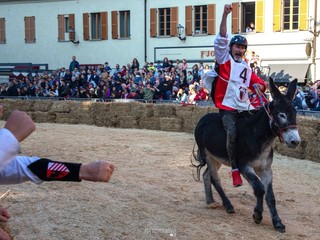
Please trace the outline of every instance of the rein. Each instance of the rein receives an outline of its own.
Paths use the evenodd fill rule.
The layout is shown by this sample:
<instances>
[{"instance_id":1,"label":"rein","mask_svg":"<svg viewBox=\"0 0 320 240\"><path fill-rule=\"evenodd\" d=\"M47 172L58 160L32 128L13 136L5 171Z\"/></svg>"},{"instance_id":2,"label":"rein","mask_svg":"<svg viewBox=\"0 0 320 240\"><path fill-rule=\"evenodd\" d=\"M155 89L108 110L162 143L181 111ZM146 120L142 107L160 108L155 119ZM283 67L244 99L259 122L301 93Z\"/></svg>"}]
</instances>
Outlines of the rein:
<instances>
[{"instance_id":1,"label":"rein","mask_svg":"<svg viewBox=\"0 0 320 240\"><path fill-rule=\"evenodd\" d=\"M254 87L257 94L258 95L261 107L264 109L270 121L270 128L274 135L278 136L280 142L282 143L283 141L282 134L285 130L290 129L297 129L297 125L289 125L284 127L280 127L279 125L274 119L273 115L271 114L270 107L270 103L268 99L262 94L259 88L258 88L255 83ZM273 124L277 127L277 131L275 133L272 129L272 124ZM267 100L268 104L266 106L264 103L263 98L264 98Z\"/></svg>"}]
</instances>

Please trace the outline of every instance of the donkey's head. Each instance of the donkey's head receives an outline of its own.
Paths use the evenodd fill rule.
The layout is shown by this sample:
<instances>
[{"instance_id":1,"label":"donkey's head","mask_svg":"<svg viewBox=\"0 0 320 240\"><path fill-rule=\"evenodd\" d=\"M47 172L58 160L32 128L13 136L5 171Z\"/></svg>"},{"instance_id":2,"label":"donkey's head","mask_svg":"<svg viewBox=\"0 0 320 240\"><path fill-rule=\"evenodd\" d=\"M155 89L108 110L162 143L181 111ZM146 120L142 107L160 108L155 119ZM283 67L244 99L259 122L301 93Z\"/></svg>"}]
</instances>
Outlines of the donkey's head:
<instances>
[{"instance_id":1,"label":"donkey's head","mask_svg":"<svg viewBox=\"0 0 320 240\"><path fill-rule=\"evenodd\" d=\"M288 147L293 148L297 147L300 143L301 139L298 132L296 124L296 111L293 104L293 100L295 96L297 85L297 78L291 81L287 89L286 94L282 94L276 86L272 78L270 78L269 85L270 92L273 99L272 103L271 101L269 112L270 111L271 120L270 122L272 130L278 135L279 139L285 142Z\"/></svg>"}]
</instances>

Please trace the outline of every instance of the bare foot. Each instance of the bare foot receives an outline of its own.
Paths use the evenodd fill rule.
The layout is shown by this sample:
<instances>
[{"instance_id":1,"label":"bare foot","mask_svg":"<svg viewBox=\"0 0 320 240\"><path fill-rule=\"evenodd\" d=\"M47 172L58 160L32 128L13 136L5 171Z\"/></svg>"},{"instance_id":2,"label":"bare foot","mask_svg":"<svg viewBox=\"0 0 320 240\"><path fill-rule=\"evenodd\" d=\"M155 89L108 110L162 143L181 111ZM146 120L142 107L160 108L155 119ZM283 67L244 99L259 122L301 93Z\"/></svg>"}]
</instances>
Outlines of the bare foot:
<instances>
[{"instance_id":1,"label":"bare foot","mask_svg":"<svg viewBox=\"0 0 320 240\"><path fill-rule=\"evenodd\" d=\"M114 169L114 165L111 163L107 161L95 161L97 162L93 162L81 165L79 174L79 178L83 180L97 182L108 182L110 179L113 173Z\"/></svg>"}]
</instances>

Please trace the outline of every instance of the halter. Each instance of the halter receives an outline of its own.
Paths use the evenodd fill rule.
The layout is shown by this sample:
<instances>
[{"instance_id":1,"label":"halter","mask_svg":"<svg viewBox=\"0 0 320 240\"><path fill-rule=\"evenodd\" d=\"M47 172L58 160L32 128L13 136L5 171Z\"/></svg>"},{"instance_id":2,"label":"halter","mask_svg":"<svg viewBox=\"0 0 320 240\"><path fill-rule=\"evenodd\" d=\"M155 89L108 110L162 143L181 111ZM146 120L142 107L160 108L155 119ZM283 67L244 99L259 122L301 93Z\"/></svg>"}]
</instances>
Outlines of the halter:
<instances>
[{"instance_id":1,"label":"halter","mask_svg":"<svg viewBox=\"0 0 320 240\"><path fill-rule=\"evenodd\" d=\"M297 125L289 125L284 127L280 127L279 125L274 119L273 115L271 114L270 107L270 103L268 99L263 95L258 87L254 83L254 87L257 94L258 95L261 107L264 109L270 121L270 128L274 135L278 136L280 142L282 143L283 141L282 134L285 130L290 129L297 129ZM272 129L272 124L273 124L277 127L277 131L275 133ZM268 104L266 106L264 103L262 99L263 97L267 100Z\"/></svg>"}]
</instances>

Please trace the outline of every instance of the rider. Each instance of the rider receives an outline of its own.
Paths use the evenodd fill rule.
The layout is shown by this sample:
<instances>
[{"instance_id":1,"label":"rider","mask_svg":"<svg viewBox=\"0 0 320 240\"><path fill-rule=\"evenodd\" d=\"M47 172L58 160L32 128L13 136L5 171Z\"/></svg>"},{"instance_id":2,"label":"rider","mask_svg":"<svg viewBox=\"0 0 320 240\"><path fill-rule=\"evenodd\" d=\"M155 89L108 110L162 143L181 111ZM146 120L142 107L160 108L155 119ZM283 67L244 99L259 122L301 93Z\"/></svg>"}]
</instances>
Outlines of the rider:
<instances>
[{"instance_id":1,"label":"rider","mask_svg":"<svg viewBox=\"0 0 320 240\"><path fill-rule=\"evenodd\" d=\"M238 167L238 156L236 143L237 131L236 126L238 117L240 112L254 109L249 100L248 95L248 88L255 93L254 86L255 84L262 93L266 90L266 83L251 71L251 69L243 59L248 45L247 40L245 37L238 35L233 36L231 40L228 37L226 23L228 14L232 11L232 7L229 3L225 5L220 26L220 31L214 42L214 46L217 68L218 77L216 82L215 89L213 96L215 105L219 110L227 136L226 145L228 157L231 163L232 171L233 185L237 187L242 185L242 181Z\"/></svg>"}]
</instances>

